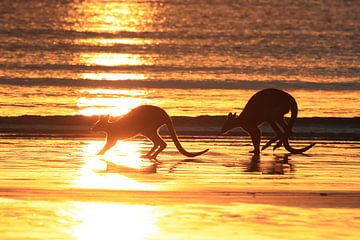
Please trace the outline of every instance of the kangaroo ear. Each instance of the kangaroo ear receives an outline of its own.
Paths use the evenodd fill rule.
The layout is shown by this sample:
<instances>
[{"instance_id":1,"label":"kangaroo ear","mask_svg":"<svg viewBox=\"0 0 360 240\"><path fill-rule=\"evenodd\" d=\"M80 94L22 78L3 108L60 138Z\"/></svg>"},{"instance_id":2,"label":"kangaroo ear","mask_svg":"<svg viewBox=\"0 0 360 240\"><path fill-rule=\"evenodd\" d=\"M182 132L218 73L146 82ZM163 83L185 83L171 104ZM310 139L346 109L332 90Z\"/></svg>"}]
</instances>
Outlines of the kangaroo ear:
<instances>
[{"instance_id":1,"label":"kangaroo ear","mask_svg":"<svg viewBox=\"0 0 360 240\"><path fill-rule=\"evenodd\" d=\"M235 119L236 117L236 113L235 112L233 113L230 112L228 115L228 119Z\"/></svg>"},{"instance_id":2,"label":"kangaroo ear","mask_svg":"<svg viewBox=\"0 0 360 240\"><path fill-rule=\"evenodd\" d=\"M230 112L228 115L227 119L230 120L234 119L235 118L234 114Z\"/></svg>"},{"instance_id":3,"label":"kangaroo ear","mask_svg":"<svg viewBox=\"0 0 360 240\"><path fill-rule=\"evenodd\" d=\"M99 115L99 116L98 120L101 121L108 121L110 117L110 115Z\"/></svg>"}]
</instances>

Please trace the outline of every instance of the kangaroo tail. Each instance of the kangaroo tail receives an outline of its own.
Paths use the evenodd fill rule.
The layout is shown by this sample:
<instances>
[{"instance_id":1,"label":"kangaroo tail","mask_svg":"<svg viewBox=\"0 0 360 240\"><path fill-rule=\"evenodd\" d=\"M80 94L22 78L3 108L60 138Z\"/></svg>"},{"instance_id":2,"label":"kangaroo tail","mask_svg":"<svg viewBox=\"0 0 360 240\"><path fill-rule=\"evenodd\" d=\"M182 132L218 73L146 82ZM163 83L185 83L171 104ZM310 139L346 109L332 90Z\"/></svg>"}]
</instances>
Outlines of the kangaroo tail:
<instances>
[{"instance_id":1,"label":"kangaroo tail","mask_svg":"<svg viewBox=\"0 0 360 240\"><path fill-rule=\"evenodd\" d=\"M285 136L285 138L283 140L284 145L285 149L291 153L296 154L300 154L306 151L311 148L316 144L314 143L312 143L307 146L302 148L296 149L290 146L289 142L289 138L292 133L292 129L294 125L295 121L297 117L298 109L296 101L292 96L291 99L290 103L291 103L290 107L291 111L291 115L290 119L288 123L288 136Z\"/></svg>"},{"instance_id":2,"label":"kangaroo tail","mask_svg":"<svg viewBox=\"0 0 360 240\"><path fill-rule=\"evenodd\" d=\"M283 141L285 149L291 153L295 154L299 154L303 153L311 148L316 144L314 143L312 143L307 146L302 148L296 149L290 146L289 141L288 143L288 138L285 138Z\"/></svg>"},{"instance_id":3,"label":"kangaroo tail","mask_svg":"<svg viewBox=\"0 0 360 240\"><path fill-rule=\"evenodd\" d=\"M297 118L298 111L298 107L295 99L291 96L290 101L290 105L291 115L290 119L288 123L288 135L290 136L292 133L292 129L294 125L295 121Z\"/></svg>"},{"instance_id":4,"label":"kangaroo tail","mask_svg":"<svg viewBox=\"0 0 360 240\"><path fill-rule=\"evenodd\" d=\"M172 139L176 147L180 153L188 157L195 157L205 153L210 149L208 149L198 152L189 152L184 149L179 140L177 136L176 132L174 128L173 123L170 117L166 124Z\"/></svg>"}]
</instances>

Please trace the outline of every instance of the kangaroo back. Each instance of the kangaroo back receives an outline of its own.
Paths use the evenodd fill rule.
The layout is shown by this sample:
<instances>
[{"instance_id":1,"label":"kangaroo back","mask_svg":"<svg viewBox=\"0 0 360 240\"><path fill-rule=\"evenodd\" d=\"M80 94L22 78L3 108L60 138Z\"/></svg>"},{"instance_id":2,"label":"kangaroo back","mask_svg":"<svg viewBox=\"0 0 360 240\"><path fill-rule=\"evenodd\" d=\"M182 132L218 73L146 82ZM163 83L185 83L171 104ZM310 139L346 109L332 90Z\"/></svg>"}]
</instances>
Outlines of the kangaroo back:
<instances>
[{"instance_id":1,"label":"kangaroo back","mask_svg":"<svg viewBox=\"0 0 360 240\"><path fill-rule=\"evenodd\" d=\"M188 157L195 157L205 153L210 149L208 149L198 152L189 152L184 149L179 140L177 136L176 132L174 128L173 123L170 117L168 117L165 123L168 129L172 139L176 147L180 153Z\"/></svg>"}]
</instances>

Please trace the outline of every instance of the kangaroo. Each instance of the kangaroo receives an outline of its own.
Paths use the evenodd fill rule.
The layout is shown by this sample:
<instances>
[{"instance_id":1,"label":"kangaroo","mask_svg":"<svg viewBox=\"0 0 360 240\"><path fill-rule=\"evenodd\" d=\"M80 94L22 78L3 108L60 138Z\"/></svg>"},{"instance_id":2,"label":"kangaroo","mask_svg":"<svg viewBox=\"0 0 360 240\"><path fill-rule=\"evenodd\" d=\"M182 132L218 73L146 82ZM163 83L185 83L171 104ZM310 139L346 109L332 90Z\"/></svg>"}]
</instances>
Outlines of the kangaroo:
<instances>
[{"instance_id":1,"label":"kangaroo","mask_svg":"<svg viewBox=\"0 0 360 240\"><path fill-rule=\"evenodd\" d=\"M107 133L107 141L103 148L99 151L98 155L103 155L108 150L116 144L117 140L130 138L140 134L146 137L152 141L154 145L151 149L144 157L152 159L156 159L157 155L166 148L167 145L159 134L159 129L164 125L166 125L170 133L171 137L180 153L188 157L194 157L203 154L209 150L209 149L194 153L186 151L182 146L178 138L174 128L173 123L169 115L162 108L149 105L143 105L133 109L118 120L113 122L109 122L109 116L101 117L95 124L92 129L94 131L102 131Z\"/></svg>"},{"instance_id":2,"label":"kangaroo","mask_svg":"<svg viewBox=\"0 0 360 240\"><path fill-rule=\"evenodd\" d=\"M291 153L298 154L303 153L315 145L315 143L312 143L304 148L296 149L290 146L288 141L291 134L294 123L297 117L298 109L296 101L290 94L278 89L264 89L252 96L239 116L236 116L236 113L229 113L227 118L222 128L221 133L223 134L236 127L242 127L251 137L254 148L251 152L255 154L260 154L260 149L261 133L258 126L266 122L268 122L274 131L276 135L263 146L261 150L265 149L275 142L278 141L273 150L280 147L284 144L285 149ZM283 116L291 110L291 117L288 123L285 120Z\"/></svg>"}]
</instances>

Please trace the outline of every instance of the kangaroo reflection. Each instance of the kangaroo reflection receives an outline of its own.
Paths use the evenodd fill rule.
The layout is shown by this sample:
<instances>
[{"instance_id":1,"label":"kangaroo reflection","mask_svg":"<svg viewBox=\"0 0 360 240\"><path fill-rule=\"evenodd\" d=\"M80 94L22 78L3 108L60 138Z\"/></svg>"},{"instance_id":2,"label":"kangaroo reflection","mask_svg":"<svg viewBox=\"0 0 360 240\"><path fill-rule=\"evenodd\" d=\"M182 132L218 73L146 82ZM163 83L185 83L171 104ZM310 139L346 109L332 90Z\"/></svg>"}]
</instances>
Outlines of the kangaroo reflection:
<instances>
[{"instance_id":1,"label":"kangaroo reflection","mask_svg":"<svg viewBox=\"0 0 360 240\"><path fill-rule=\"evenodd\" d=\"M205 162L201 160L191 159L183 159L185 160L181 160L177 162L170 166L169 170L167 171L170 173L174 173L179 166L184 164L191 163L203 163Z\"/></svg>"},{"instance_id":2,"label":"kangaroo reflection","mask_svg":"<svg viewBox=\"0 0 360 240\"><path fill-rule=\"evenodd\" d=\"M137 167L133 167L125 165L126 164L115 163L107 160L103 158L102 161L105 162L106 166L107 167L100 171L103 173L117 173L124 174L129 173L127 174L134 173L151 174L157 172L158 162L150 161L141 161L141 162Z\"/></svg>"},{"instance_id":3,"label":"kangaroo reflection","mask_svg":"<svg viewBox=\"0 0 360 240\"><path fill-rule=\"evenodd\" d=\"M256 154L254 155L253 155L248 163L246 163L246 167L245 172L259 172L263 174L267 174L284 175L295 171L295 165L289 162L291 154L274 154L274 158L273 161L269 162L265 162L261 163L260 155Z\"/></svg>"}]
</instances>

